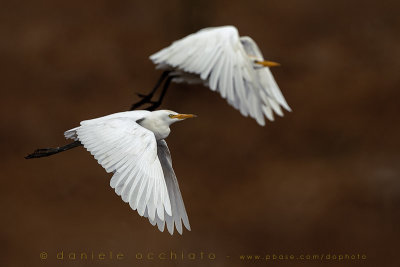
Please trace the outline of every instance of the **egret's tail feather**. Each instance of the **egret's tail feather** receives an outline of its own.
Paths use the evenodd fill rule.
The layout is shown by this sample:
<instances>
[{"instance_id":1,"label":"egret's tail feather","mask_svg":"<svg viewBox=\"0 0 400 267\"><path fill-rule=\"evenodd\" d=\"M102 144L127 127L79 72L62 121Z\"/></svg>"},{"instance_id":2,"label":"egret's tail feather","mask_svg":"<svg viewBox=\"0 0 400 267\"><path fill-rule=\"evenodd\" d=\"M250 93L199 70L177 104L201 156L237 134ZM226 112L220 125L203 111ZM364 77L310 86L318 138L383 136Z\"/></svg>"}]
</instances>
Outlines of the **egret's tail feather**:
<instances>
[{"instance_id":1,"label":"egret's tail feather","mask_svg":"<svg viewBox=\"0 0 400 267\"><path fill-rule=\"evenodd\" d=\"M71 143L61 147L53 148L37 149L32 153L26 156L25 155L25 159L39 158L42 157L51 156L51 155L66 151L68 150L82 145L80 141L75 141Z\"/></svg>"}]
</instances>

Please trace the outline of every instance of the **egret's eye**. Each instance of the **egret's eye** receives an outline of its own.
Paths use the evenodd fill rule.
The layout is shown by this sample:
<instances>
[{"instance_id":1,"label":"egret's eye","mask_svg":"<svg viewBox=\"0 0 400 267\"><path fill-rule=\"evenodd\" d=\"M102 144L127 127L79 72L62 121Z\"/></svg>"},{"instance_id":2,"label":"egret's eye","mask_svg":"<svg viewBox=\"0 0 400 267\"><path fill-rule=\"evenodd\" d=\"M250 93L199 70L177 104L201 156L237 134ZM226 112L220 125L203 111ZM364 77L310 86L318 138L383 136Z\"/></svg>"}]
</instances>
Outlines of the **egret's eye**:
<instances>
[{"instance_id":1,"label":"egret's eye","mask_svg":"<svg viewBox=\"0 0 400 267\"><path fill-rule=\"evenodd\" d=\"M174 114L169 114L169 116L168 114L169 118L173 118L174 116Z\"/></svg>"}]
</instances>

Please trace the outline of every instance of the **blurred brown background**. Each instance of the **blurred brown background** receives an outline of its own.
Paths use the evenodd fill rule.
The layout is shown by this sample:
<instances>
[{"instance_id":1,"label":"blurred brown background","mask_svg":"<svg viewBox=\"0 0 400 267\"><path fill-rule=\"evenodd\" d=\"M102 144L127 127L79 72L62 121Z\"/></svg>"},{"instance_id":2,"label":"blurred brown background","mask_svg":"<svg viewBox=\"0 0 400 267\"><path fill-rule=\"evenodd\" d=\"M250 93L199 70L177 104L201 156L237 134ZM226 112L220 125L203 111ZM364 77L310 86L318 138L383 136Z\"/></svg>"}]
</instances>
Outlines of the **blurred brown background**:
<instances>
[{"instance_id":1,"label":"blurred brown background","mask_svg":"<svg viewBox=\"0 0 400 267\"><path fill-rule=\"evenodd\" d=\"M255 262L238 260L239 254L358 254L367 254L367 261L311 261L259 262L255 264L274 266L399 266L400 182L399 129L400 43L399 1L262 1L167 0L163 1L2 1L0 31L2 105L1 116L2 177L0 191L1 199L0 266L137 266L246 266ZM110 177L84 149L80 148L48 158L26 161L22 157L36 148L67 144L62 132L78 125L79 121L125 110L137 99L135 92L148 92L159 76L148 56L176 40L202 28L229 24L237 26L241 35L249 35L258 43L266 58L282 63L282 67L272 70L293 112L261 128L254 120L243 117L216 94L204 87L173 84L162 107L199 115L197 119L174 125L168 141L192 228L181 236L160 232L122 202L109 186ZM135 253L178 251L216 253L217 260L135 261ZM55 261L55 254L59 252L123 252L127 257L122 261ZM38 258L41 251L49 252L47 261Z\"/></svg>"}]
</instances>

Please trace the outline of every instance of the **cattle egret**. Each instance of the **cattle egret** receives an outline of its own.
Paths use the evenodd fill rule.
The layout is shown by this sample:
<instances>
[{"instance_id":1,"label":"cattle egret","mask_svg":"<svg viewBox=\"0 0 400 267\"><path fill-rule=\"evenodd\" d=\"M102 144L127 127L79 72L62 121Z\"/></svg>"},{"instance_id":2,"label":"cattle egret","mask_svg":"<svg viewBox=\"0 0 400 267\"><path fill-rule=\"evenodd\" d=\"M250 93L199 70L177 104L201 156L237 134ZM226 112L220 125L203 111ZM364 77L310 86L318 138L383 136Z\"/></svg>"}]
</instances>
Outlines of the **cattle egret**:
<instances>
[{"instance_id":1,"label":"cattle egret","mask_svg":"<svg viewBox=\"0 0 400 267\"><path fill-rule=\"evenodd\" d=\"M213 91L217 91L231 105L240 111L242 115L253 117L261 126L265 125L264 115L273 122L275 113L283 117L281 106L288 111L291 111L268 67L278 66L278 63L264 60L262 53L255 42L249 37L240 37L237 30L233 25L203 29L174 42L169 46L150 56L151 60L156 64L158 69L164 70L163 74L153 90L149 95L138 95L144 98L132 106L132 110L137 108L146 103L154 104L148 109L153 110L159 106L171 81L178 82L186 82L190 84L201 83L208 87ZM164 79L166 79L160 98L157 102L150 100Z\"/></svg>"},{"instance_id":2,"label":"cattle egret","mask_svg":"<svg viewBox=\"0 0 400 267\"><path fill-rule=\"evenodd\" d=\"M82 145L89 151L106 171L114 173L110 182L111 186L124 202L129 203L130 207L138 212L140 216L147 217L152 225L157 225L159 230L163 231L166 223L168 231L172 235L175 227L181 235L183 230L182 223L190 231L190 226L176 176L172 167L171 156L165 139L170 133L170 125L176 122L195 117L195 115L187 114L179 114L173 111L165 110L152 111L141 110L118 113L90 120L82 121L79 126L65 132L65 138L75 140L70 144L61 148L39 149L25 158L36 158L50 155L64 151L77 146Z\"/></svg>"}]
</instances>

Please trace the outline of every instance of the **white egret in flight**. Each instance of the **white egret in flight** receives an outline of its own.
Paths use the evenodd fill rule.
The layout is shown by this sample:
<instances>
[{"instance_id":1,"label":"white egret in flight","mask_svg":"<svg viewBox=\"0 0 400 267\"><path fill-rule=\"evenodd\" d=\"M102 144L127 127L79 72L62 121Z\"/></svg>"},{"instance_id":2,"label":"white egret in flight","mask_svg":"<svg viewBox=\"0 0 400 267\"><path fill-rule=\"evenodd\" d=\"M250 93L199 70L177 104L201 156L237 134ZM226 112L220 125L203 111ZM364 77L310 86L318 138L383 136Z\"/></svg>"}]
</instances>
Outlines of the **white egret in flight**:
<instances>
[{"instance_id":1,"label":"white egret in flight","mask_svg":"<svg viewBox=\"0 0 400 267\"><path fill-rule=\"evenodd\" d=\"M203 29L174 42L169 46L150 56L151 60L156 64L158 69L165 70L163 74L150 94L146 95L138 95L144 98L130 108L135 109L146 103L154 104L148 109L153 110L160 105L171 80L175 82L201 83L213 90L219 92L221 96L227 100L229 104L240 111L242 115L252 117L261 125L265 125L264 115L273 122L274 118L273 112L283 117L281 106L288 111L291 111L268 67L278 66L280 64L270 61L266 61L256 43L249 37L240 37L237 30L233 25ZM150 101L154 94L165 78L167 78L158 101Z\"/></svg>"},{"instance_id":2,"label":"white egret in flight","mask_svg":"<svg viewBox=\"0 0 400 267\"><path fill-rule=\"evenodd\" d=\"M152 111L140 110L123 112L81 122L79 127L74 128L65 132L65 138L74 140L74 142L63 147L44 149L39 149L25 158L37 158L52 155L82 145L89 151L106 171L113 173L110 184L118 195L142 216L147 217L152 225L157 225L159 230L163 231L166 223L169 233L173 234L175 226L180 235L183 230L182 222L185 227L190 230L189 222L176 177L172 165L171 156L165 139L170 133L170 124L196 116L189 114L179 114L173 111L165 110Z\"/></svg>"}]
</instances>

